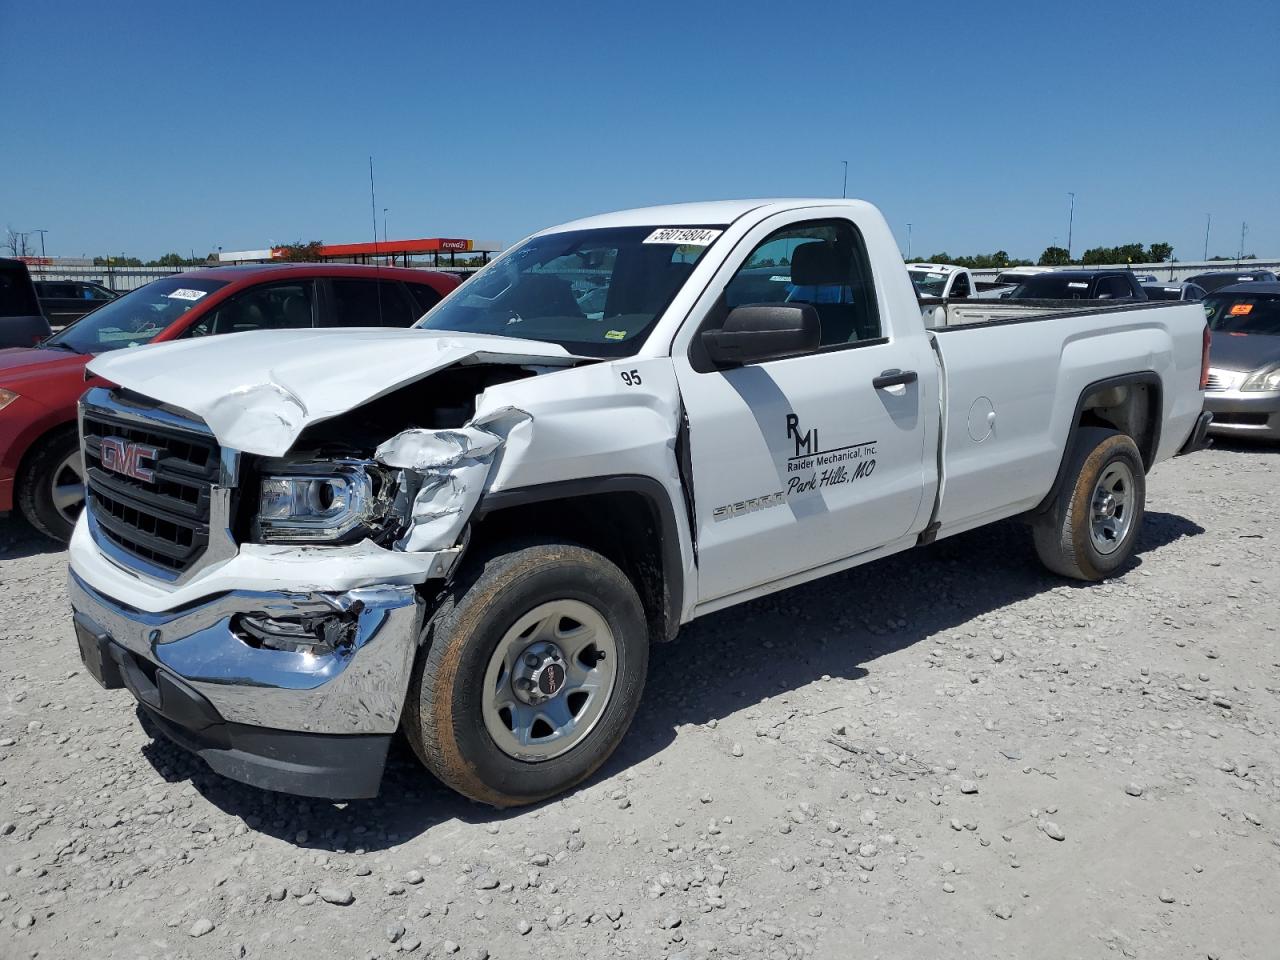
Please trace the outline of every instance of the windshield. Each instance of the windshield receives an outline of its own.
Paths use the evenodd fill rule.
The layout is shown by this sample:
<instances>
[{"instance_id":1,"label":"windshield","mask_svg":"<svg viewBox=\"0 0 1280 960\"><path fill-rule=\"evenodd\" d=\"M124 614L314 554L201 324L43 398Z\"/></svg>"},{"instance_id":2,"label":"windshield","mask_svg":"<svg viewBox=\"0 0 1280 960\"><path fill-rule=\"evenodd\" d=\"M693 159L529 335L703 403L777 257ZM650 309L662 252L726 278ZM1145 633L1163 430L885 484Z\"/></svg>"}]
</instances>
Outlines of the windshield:
<instances>
[{"instance_id":1,"label":"windshield","mask_svg":"<svg viewBox=\"0 0 1280 960\"><path fill-rule=\"evenodd\" d=\"M1090 279L1046 273L1025 278L1011 293L1010 297L1016 299L1089 299Z\"/></svg>"},{"instance_id":2,"label":"windshield","mask_svg":"<svg viewBox=\"0 0 1280 960\"><path fill-rule=\"evenodd\" d=\"M947 283L947 275L942 273L911 269L909 274L919 296L924 297L942 297Z\"/></svg>"},{"instance_id":3,"label":"windshield","mask_svg":"<svg viewBox=\"0 0 1280 960\"><path fill-rule=\"evenodd\" d=\"M570 231L535 237L501 257L429 312L418 325L425 329L488 334L558 343L571 353L597 357L628 356L635 352L722 227L680 227L643 226Z\"/></svg>"},{"instance_id":4,"label":"windshield","mask_svg":"<svg viewBox=\"0 0 1280 960\"><path fill-rule=\"evenodd\" d=\"M1274 276L1264 272L1250 273L1222 272L1199 275L1191 278L1189 282L1195 283L1209 291L1213 291L1222 287L1242 282L1265 281L1273 280Z\"/></svg>"},{"instance_id":5,"label":"windshield","mask_svg":"<svg viewBox=\"0 0 1280 960\"><path fill-rule=\"evenodd\" d=\"M47 341L46 345L63 347L81 353L98 353L148 343L201 301L208 294L226 285L225 281L178 276L157 280L107 303L70 325Z\"/></svg>"},{"instance_id":6,"label":"windshield","mask_svg":"<svg viewBox=\"0 0 1280 960\"><path fill-rule=\"evenodd\" d=\"M1222 332L1244 334L1280 335L1280 295L1268 294L1252 294L1212 295L1203 302L1210 330Z\"/></svg>"},{"instance_id":7,"label":"windshield","mask_svg":"<svg viewBox=\"0 0 1280 960\"><path fill-rule=\"evenodd\" d=\"M1143 288L1149 300L1181 300L1183 293L1182 287L1178 286L1166 286L1144 285Z\"/></svg>"}]
</instances>

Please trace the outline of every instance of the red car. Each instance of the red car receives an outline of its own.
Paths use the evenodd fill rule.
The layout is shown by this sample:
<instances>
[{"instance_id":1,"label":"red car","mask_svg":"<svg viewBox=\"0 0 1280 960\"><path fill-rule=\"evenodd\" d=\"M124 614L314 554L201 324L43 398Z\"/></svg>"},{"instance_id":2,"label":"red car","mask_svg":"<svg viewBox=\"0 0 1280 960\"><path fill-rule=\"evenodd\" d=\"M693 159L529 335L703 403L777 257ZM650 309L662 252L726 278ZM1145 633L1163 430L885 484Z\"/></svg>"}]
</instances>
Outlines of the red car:
<instances>
[{"instance_id":1,"label":"red car","mask_svg":"<svg viewBox=\"0 0 1280 960\"><path fill-rule=\"evenodd\" d=\"M0 513L18 508L35 528L56 539L67 540L83 502L83 485L77 439L76 402L85 390L104 383L84 370L92 356L106 351L190 337L275 328L409 326L461 282L454 275L410 269L334 264L285 264L193 270L152 282L98 308L34 348L0 349Z\"/></svg>"}]
</instances>

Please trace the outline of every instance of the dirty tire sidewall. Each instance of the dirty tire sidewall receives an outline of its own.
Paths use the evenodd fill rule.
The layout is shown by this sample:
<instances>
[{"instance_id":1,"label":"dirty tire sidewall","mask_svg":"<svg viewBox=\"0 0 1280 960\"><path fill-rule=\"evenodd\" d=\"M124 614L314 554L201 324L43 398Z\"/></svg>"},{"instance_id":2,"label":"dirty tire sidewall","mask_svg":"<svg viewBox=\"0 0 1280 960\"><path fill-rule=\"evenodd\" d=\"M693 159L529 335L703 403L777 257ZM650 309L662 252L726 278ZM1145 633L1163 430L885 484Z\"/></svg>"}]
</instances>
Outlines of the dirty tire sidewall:
<instances>
[{"instance_id":1,"label":"dirty tire sidewall","mask_svg":"<svg viewBox=\"0 0 1280 960\"><path fill-rule=\"evenodd\" d=\"M425 648L418 658L408 698L405 727L412 745L425 764L442 782L470 798L497 806L511 806L535 802L565 791L592 774L614 751L631 723L642 693L648 663L648 629L643 607L633 585L613 563L596 552L574 544L539 542L475 561L428 624ZM504 634L519 617L540 604L556 599L575 599L594 607L607 620L617 647L616 677L611 699L590 735L562 756L537 762L524 762L507 755L494 743L485 726L482 711L482 687L490 657Z\"/></svg>"},{"instance_id":2,"label":"dirty tire sidewall","mask_svg":"<svg viewBox=\"0 0 1280 960\"><path fill-rule=\"evenodd\" d=\"M1035 531L1036 548L1043 562L1053 571L1068 577L1089 581L1098 581L1110 576L1125 566L1132 556L1145 514L1145 471L1141 456L1133 440L1125 434L1100 428L1089 428L1080 437L1072 473L1049 523L1038 526ZM1092 496L1098 480L1109 465L1118 460L1126 462L1133 476L1132 518L1123 542L1111 554L1103 554L1094 546L1091 535Z\"/></svg>"},{"instance_id":3,"label":"dirty tire sidewall","mask_svg":"<svg viewBox=\"0 0 1280 960\"><path fill-rule=\"evenodd\" d=\"M46 536L63 543L69 541L74 528L53 505L51 485L53 473L70 453L78 448L78 435L74 425L58 429L37 443L28 455L18 476L15 493L17 505L26 520L37 530Z\"/></svg>"}]
</instances>

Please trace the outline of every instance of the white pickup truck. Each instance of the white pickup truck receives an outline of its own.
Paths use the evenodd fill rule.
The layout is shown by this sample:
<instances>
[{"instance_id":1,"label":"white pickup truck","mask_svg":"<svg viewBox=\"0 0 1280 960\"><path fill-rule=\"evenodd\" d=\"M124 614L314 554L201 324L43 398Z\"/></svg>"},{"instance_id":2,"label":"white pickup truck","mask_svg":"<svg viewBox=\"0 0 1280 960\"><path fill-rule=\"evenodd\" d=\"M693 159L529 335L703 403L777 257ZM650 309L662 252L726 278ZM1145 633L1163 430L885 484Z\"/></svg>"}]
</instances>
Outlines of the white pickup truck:
<instances>
[{"instance_id":1,"label":"white pickup truck","mask_svg":"<svg viewBox=\"0 0 1280 960\"><path fill-rule=\"evenodd\" d=\"M1205 314L1194 302L1091 308L925 329L914 290L883 216L866 202L816 199L701 203L627 211L569 223L521 241L426 314L416 329L280 330L190 340L101 356L89 368L118 386L86 393L79 413L89 497L70 546L70 593L80 654L104 686L129 688L148 723L229 777L271 789L336 798L376 794L391 737L401 728L427 768L460 793L494 805L529 804L589 777L622 740L642 694L650 646L708 613L1006 517L1025 517L1045 564L1060 575L1095 581L1126 565L1143 519L1145 474L1158 462L1204 443Z\"/></svg>"}]
</instances>

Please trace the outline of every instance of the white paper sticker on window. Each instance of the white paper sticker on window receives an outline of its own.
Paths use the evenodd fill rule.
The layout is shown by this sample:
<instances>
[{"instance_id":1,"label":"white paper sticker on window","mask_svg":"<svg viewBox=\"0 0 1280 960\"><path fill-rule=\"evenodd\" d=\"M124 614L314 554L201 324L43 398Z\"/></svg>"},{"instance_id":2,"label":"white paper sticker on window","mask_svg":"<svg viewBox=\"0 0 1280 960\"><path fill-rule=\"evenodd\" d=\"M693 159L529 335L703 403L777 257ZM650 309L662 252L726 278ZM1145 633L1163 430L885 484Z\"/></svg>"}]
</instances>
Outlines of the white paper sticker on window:
<instances>
[{"instance_id":1,"label":"white paper sticker on window","mask_svg":"<svg viewBox=\"0 0 1280 960\"><path fill-rule=\"evenodd\" d=\"M665 244L690 245L704 247L708 245L721 234L722 230L714 229L692 228L660 228L653 231L643 242L647 244Z\"/></svg>"},{"instance_id":2,"label":"white paper sticker on window","mask_svg":"<svg viewBox=\"0 0 1280 960\"><path fill-rule=\"evenodd\" d=\"M169 298L191 301L197 301L206 295L207 291L185 288L180 288L165 296Z\"/></svg>"},{"instance_id":3,"label":"white paper sticker on window","mask_svg":"<svg viewBox=\"0 0 1280 960\"><path fill-rule=\"evenodd\" d=\"M1088 282L1068 282L1067 286L1070 288L1078 288L1083 289L1088 287Z\"/></svg>"},{"instance_id":4,"label":"white paper sticker on window","mask_svg":"<svg viewBox=\"0 0 1280 960\"><path fill-rule=\"evenodd\" d=\"M930 279L945 279L945 274L937 273L928 273L927 276Z\"/></svg>"}]
</instances>

